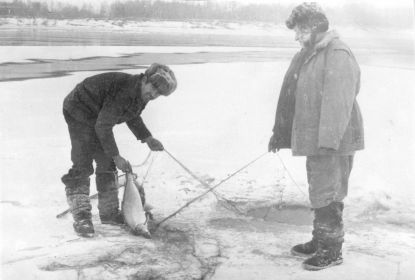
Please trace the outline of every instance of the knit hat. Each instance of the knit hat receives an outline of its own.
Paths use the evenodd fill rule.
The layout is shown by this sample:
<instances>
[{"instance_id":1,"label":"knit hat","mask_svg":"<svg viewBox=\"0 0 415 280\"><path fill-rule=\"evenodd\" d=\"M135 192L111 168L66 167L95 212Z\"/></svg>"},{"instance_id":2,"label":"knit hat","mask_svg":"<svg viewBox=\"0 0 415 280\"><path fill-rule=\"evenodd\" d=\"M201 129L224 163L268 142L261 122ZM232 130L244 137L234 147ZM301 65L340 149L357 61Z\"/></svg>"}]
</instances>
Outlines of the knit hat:
<instances>
[{"instance_id":1,"label":"knit hat","mask_svg":"<svg viewBox=\"0 0 415 280\"><path fill-rule=\"evenodd\" d=\"M144 73L147 78L147 81L151 83L158 91L162 95L166 96L171 94L177 87L177 81L173 72L168 66L161 64L153 63Z\"/></svg>"},{"instance_id":2,"label":"knit hat","mask_svg":"<svg viewBox=\"0 0 415 280\"><path fill-rule=\"evenodd\" d=\"M286 21L286 25L289 29L293 29L297 26L300 28L310 28L314 32L324 32L328 30L329 24L328 20L321 7L315 2L304 2L293 9L293 10L290 16Z\"/></svg>"}]
</instances>

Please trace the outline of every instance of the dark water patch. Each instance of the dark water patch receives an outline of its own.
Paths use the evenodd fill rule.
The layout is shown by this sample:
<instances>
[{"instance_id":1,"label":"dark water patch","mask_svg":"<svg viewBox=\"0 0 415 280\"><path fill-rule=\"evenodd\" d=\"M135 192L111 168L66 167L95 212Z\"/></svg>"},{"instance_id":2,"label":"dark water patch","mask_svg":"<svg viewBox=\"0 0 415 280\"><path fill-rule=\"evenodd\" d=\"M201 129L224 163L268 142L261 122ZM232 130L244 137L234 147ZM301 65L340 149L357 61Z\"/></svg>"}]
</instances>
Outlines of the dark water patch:
<instances>
[{"instance_id":1,"label":"dark water patch","mask_svg":"<svg viewBox=\"0 0 415 280\"><path fill-rule=\"evenodd\" d=\"M81 58L69 59L67 60L74 61L82 61L93 60L102 58L106 58L106 56L94 56L92 57L87 57ZM52 59L48 61L60 60L67 61L66 59L54 59L52 60Z\"/></svg>"},{"instance_id":2,"label":"dark water patch","mask_svg":"<svg viewBox=\"0 0 415 280\"><path fill-rule=\"evenodd\" d=\"M265 205L262 203L254 204L245 202L233 204L239 209L239 214L234 211L240 218L231 218L229 217L213 219L208 222L215 227L225 229L235 229L239 231L248 231L261 229L266 230L265 225L283 223L298 226L307 225L311 225L313 220L313 213L310 208L304 205L294 204L277 204ZM247 219L252 217L254 220Z\"/></svg>"},{"instance_id":3,"label":"dark water patch","mask_svg":"<svg viewBox=\"0 0 415 280\"><path fill-rule=\"evenodd\" d=\"M121 64L119 65L126 68L124 69L132 69L130 68L139 69L146 69L147 67L142 66L138 66L135 64Z\"/></svg>"},{"instance_id":4,"label":"dark water patch","mask_svg":"<svg viewBox=\"0 0 415 280\"><path fill-rule=\"evenodd\" d=\"M48 60L47 59L43 59L29 58L30 59L25 59L28 61L34 63L48 63Z\"/></svg>"},{"instance_id":5,"label":"dark water patch","mask_svg":"<svg viewBox=\"0 0 415 280\"><path fill-rule=\"evenodd\" d=\"M192 64L204 64L208 62L205 61L196 61L194 62L190 63Z\"/></svg>"},{"instance_id":6,"label":"dark water patch","mask_svg":"<svg viewBox=\"0 0 415 280\"><path fill-rule=\"evenodd\" d=\"M138 65L149 65L156 61L160 63L174 65L209 63L250 62L265 62L281 60L281 55L274 51L243 51L241 52L234 52L190 53L186 54L164 53L150 53L131 55L119 57L92 57L73 60L45 60L33 62L10 64L0 64L0 82L13 81L20 81L30 79L56 77L67 75L72 72L91 71L118 71L126 69L143 69L143 67ZM290 59L287 55L286 60Z\"/></svg>"},{"instance_id":7,"label":"dark water patch","mask_svg":"<svg viewBox=\"0 0 415 280\"><path fill-rule=\"evenodd\" d=\"M34 79L56 78L60 77L72 75L70 73L62 72L53 72L55 73L44 74L40 73L36 76L19 77L13 78L3 79L5 80L0 79L0 82L13 82L29 80Z\"/></svg>"},{"instance_id":8,"label":"dark water patch","mask_svg":"<svg viewBox=\"0 0 415 280\"><path fill-rule=\"evenodd\" d=\"M27 64L27 62L2 62L4 63L0 63L0 66L6 66L13 65L11 66L15 65L22 64Z\"/></svg>"},{"instance_id":9,"label":"dark water patch","mask_svg":"<svg viewBox=\"0 0 415 280\"><path fill-rule=\"evenodd\" d=\"M284 260L288 260L290 261L299 259L298 258L298 257L291 254L292 253L287 252L280 254L271 254L267 252L265 252L259 249L255 249L250 252L255 255L260 256L273 261L278 260L278 265L282 265L284 264Z\"/></svg>"},{"instance_id":10,"label":"dark water patch","mask_svg":"<svg viewBox=\"0 0 415 280\"><path fill-rule=\"evenodd\" d=\"M263 219L264 221L282 223L296 225L308 225L312 224L313 218L313 213L309 207L301 205L296 205L274 204L274 205L254 207L247 210L246 215L256 218Z\"/></svg>"}]
</instances>

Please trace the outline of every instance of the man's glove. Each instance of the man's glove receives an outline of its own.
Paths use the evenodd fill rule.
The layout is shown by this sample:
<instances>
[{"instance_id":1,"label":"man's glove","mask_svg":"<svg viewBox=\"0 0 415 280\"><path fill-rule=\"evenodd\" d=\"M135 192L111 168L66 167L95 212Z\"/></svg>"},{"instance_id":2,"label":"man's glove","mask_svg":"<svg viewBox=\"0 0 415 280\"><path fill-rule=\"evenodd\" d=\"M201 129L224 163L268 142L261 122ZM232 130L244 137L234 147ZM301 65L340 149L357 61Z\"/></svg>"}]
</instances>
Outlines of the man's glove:
<instances>
[{"instance_id":1,"label":"man's glove","mask_svg":"<svg viewBox=\"0 0 415 280\"><path fill-rule=\"evenodd\" d=\"M280 149L278 145L277 137L273 134L270 139L268 147L268 152L272 152L271 151L274 153Z\"/></svg>"},{"instance_id":2,"label":"man's glove","mask_svg":"<svg viewBox=\"0 0 415 280\"><path fill-rule=\"evenodd\" d=\"M114 156L113 159L117 168L126 173L128 173L132 172L132 168L130 163L125 159L122 156L118 155L116 156Z\"/></svg>"},{"instance_id":3,"label":"man's glove","mask_svg":"<svg viewBox=\"0 0 415 280\"><path fill-rule=\"evenodd\" d=\"M150 150L155 151L163 151L164 149L163 145L162 144L159 140L156 139L151 136L144 140L147 144L150 149Z\"/></svg>"}]
</instances>

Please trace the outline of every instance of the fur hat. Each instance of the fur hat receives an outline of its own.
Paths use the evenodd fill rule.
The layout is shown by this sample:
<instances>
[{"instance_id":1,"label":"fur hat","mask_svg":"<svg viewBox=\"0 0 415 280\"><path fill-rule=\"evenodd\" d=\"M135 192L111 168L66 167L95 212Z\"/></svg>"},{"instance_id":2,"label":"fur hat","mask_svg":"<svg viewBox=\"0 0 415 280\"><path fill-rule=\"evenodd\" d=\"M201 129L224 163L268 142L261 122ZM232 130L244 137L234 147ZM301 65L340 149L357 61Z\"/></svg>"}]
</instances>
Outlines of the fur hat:
<instances>
[{"instance_id":1,"label":"fur hat","mask_svg":"<svg viewBox=\"0 0 415 280\"><path fill-rule=\"evenodd\" d=\"M300 28L310 28L314 32L324 32L328 30L329 24L328 20L321 7L315 2L304 2L293 9L292 13L286 22L286 26L290 29L294 29L295 26L298 26Z\"/></svg>"},{"instance_id":2,"label":"fur hat","mask_svg":"<svg viewBox=\"0 0 415 280\"><path fill-rule=\"evenodd\" d=\"M162 95L170 95L177 87L177 81L173 72L168 66L161 64L153 63L144 73L147 78L147 81L151 83L158 91Z\"/></svg>"}]
</instances>

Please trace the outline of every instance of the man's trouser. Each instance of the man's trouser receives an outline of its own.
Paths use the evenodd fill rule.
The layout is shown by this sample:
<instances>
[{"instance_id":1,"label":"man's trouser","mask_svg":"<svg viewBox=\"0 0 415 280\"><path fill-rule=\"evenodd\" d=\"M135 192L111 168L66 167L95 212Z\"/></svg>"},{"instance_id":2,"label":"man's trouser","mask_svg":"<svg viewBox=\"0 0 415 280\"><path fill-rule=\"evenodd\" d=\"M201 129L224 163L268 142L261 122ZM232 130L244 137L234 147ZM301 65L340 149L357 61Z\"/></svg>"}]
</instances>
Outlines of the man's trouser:
<instances>
[{"instance_id":1,"label":"man's trouser","mask_svg":"<svg viewBox=\"0 0 415 280\"><path fill-rule=\"evenodd\" d=\"M330 203L335 201L340 202L347 196L348 190L348 182L353 163L353 155L342 156L338 155L318 155L314 156L307 156L306 164L309 189L309 195L312 208L321 208L329 205Z\"/></svg>"},{"instance_id":2,"label":"man's trouser","mask_svg":"<svg viewBox=\"0 0 415 280\"><path fill-rule=\"evenodd\" d=\"M308 156L306 162L309 187L309 195L312 207L315 213L313 236L313 240L318 244L318 253L323 254L331 260L341 257L341 250L344 239L343 221L342 217L344 205L342 201L346 196L348 192L348 182L353 163L353 155L342 156L335 155L331 156Z\"/></svg>"},{"instance_id":3,"label":"man's trouser","mask_svg":"<svg viewBox=\"0 0 415 280\"><path fill-rule=\"evenodd\" d=\"M62 177L62 181L66 186L65 190L69 206L72 210L72 214L75 221L86 219L91 219L91 206L89 198L90 188L90 181L89 176L94 173L93 162L95 159L96 165L96 183L98 194L98 207L101 218L106 217L110 217L118 212L119 207L118 192L116 167L113 159L105 154L95 132L94 128L76 120L65 111L63 113L68 126L72 147L71 152L72 168Z\"/></svg>"}]
</instances>

